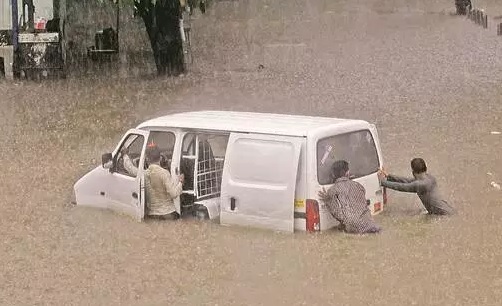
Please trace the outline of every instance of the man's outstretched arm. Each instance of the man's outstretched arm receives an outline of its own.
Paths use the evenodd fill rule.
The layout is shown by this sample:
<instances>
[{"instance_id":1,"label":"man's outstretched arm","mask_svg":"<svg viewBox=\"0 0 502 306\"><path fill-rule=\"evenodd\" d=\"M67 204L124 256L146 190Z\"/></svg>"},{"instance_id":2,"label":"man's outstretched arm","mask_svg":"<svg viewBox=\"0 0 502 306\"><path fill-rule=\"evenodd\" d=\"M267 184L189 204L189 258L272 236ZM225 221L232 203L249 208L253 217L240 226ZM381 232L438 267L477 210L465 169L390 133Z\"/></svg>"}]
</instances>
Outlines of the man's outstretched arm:
<instances>
[{"instance_id":1,"label":"man's outstretched arm","mask_svg":"<svg viewBox=\"0 0 502 306\"><path fill-rule=\"evenodd\" d=\"M416 193L426 187L424 183L417 180L408 183L402 182L396 182L385 179L381 181L381 185L384 187L399 191L406 192Z\"/></svg>"},{"instance_id":2,"label":"man's outstretched arm","mask_svg":"<svg viewBox=\"0 0 502 306\"><path fill-rule=\"evenodd\" d=\"M405 177L389 174L387 176L387 180L391 182L404 183L410 183L416 180L414 179L416 178L411 178Z\"/></svg>"}]
</instances>

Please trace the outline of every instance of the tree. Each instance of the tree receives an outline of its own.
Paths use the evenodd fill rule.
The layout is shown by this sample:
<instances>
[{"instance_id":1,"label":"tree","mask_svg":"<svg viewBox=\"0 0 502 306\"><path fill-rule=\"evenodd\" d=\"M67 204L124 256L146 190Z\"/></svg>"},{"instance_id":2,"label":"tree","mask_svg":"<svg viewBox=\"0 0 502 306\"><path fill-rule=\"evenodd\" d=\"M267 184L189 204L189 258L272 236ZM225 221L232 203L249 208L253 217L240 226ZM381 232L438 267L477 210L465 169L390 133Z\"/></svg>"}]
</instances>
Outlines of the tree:
<instances>
[{"instance_id":1,"label":"tree","mask_svg":"<svg viewBox=\"0 0 502 306\"><path fill-rule=\"evenodd\" d=\"M134 0L135 12L143 19L154 56L157 69L159 75L177 75L184 72L183 57L183 48L179 22L181 18L182 8L179 0Z\"/></svg>"}]
</instances>

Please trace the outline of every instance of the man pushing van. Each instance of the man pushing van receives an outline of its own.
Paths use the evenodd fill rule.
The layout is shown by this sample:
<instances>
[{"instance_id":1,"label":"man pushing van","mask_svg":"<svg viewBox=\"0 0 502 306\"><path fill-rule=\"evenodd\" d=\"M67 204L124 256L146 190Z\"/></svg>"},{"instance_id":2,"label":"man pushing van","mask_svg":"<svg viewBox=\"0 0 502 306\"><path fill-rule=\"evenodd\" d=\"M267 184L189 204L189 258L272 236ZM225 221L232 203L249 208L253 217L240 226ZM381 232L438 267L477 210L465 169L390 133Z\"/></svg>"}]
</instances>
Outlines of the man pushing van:
<instances>
[{"instance_id":1,"label":"man pushing van","mask_svg":"<svg viewBox=\"0 0 502 306\"><path fill-rule=\"evenodd\" d=\"M455 209L446 202L440 195L436 180L433 176L427 173L427 167L425 161L421 158L414 158L411 162L411 166L413 178L406 178L388 174L383 170L379 170L379 177L382 186L395 190L405 192L417 193L428 213L435 215L450 215L455 213Z\"/></svg>"},{"instance_id":2,"label":"man pushing van","mask_svg":"<svg viewBox=\"0 0 502 306\"><path fill-rule=\"evenodd\" d=\"M378 233L381 229L375 222L367 205L365 188L359 183L349 179L350 174L348 162L344 160L334 161L332 168L332 176L334 183L327 191L324 188L318 193L320 200L326 204L332 216L341 223L343 230L349 233L355 233L359 234L370 233Z\"/></svg>"}]
</instances>

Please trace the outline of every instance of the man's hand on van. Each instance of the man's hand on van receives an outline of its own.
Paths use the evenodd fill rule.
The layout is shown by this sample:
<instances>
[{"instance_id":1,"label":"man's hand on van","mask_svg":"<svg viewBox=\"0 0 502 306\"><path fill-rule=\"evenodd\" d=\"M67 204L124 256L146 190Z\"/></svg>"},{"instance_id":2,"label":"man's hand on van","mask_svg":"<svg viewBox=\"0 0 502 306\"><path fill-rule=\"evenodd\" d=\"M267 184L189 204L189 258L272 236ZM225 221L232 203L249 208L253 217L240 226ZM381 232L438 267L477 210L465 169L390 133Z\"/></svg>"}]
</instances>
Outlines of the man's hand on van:
<instances>
[{"instance_id":1,"label":"man's hand on van","mask_svg":"<svg viewBox=\"0 0 502 306\"><path fill-rule=\"evenodd\" d=\"M184 174L180 174L178 177L179 181L183 184L185 179Z\"/></svg>"},{"instance_id":2,"label":"man's hand on van","mask_svg":"<svg viewBox=\"0 0 502 306\"><path fill-rule=\"evenodd\" d=\"M318 195L321 201L325 203L329 201L329 195L327 191L326 191L324 187L322 187L322 188L318 193Z\"/></svg>"},{"instance_id":3,"label":"man's hand on van","mask_svg":"<svg viewBox=\"0 0 502 306\"><path fill-rule=\"evenodd\" d=\"M378 172L378 177L380 181L386 180L386 179L388 175L383 168L381 169L379 169Z\"/></svg>"}]
</instances>

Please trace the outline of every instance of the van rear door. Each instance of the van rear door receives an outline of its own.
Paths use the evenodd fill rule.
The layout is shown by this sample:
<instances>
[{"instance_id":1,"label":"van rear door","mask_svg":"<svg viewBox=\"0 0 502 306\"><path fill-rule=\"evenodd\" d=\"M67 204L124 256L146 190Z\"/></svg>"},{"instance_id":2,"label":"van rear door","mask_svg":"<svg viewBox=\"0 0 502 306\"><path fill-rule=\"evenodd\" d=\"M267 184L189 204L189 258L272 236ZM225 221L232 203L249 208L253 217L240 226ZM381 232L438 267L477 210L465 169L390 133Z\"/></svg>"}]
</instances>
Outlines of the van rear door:
<instances>
[{"instance_id":1,"label":"van rear door","mask_svg":"<svg viewBox=\"0 0 502 306\"><path fill-rule=\"evenodd\" d=\"M319 188L323 187L327 188L333 183L331 177L331 165L337 160L346 160L349 164L349 168L352 179L360 183L365 187L368 204L370 210L373 214L377 214L383 210L383 191L380 185L377 172L380 167L382 162L378 139L375 128L370 126L365 128L344 131L339 134L332 135L320 138L316 145L317 155L317 171Z\"/></svg>"},{"instance_id":2,"label":"van rear door","mask_svg":"<svg viewBox=\"0 0 502 306\"><path fill-rule=\"evenodd\" d=\"M271 135L232 133L228 142L222 179L220 224L237 225L292 232L294 231L294 200L302 138Z\"/></svg>"},{"instance_id":3,"label":"van rear door","mask_svg":"<svg viewBox=\"0 0 502 306\"><path fill-rule=\"evenodd\" d=\"M373 214L376 214L382 211L384 206L387 204L387 193L385 187L381 187L379 181L379 187L375 193L376 197L374 203L370 207ZM370 124L370 130L373 136L378 155L380 168L384 168L383 154L382 154L379 136L376 126L374 124Z\"/></svg>"}]
</instances>

